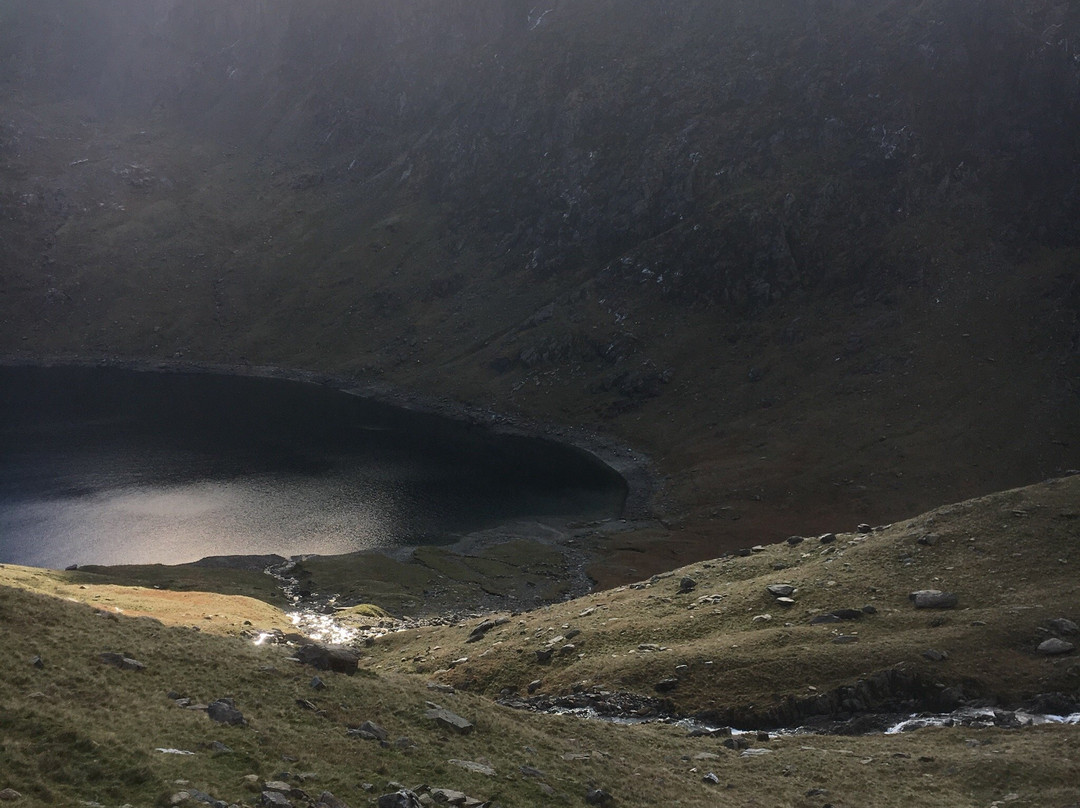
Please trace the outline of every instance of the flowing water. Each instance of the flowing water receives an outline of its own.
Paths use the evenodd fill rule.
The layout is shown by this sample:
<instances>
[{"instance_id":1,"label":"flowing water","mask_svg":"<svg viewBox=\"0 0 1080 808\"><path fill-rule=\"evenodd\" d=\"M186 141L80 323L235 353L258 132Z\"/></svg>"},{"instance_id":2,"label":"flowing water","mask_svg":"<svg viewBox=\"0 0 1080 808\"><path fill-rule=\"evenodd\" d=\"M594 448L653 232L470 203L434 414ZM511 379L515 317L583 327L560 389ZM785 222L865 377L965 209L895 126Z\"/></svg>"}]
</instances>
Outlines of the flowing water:
<instances>
[{"instance_id":1,"label":"flowing water","mask_svg":"<svg viewBox=\"0 0 1080 808\"><path fill-rule=\"evenodd\" d=\"M213 555L330 554L455 540L460 534L514 519L590 519L617 516L625 496L624 480L589 454L548 441L496 434L479 427L377 403L318 385L274 379L207 374L149 373L109 368L67 367L1 367L0 372L0 562L49 567L77 564L182 563Z\"/></svg>"}]
</instances>

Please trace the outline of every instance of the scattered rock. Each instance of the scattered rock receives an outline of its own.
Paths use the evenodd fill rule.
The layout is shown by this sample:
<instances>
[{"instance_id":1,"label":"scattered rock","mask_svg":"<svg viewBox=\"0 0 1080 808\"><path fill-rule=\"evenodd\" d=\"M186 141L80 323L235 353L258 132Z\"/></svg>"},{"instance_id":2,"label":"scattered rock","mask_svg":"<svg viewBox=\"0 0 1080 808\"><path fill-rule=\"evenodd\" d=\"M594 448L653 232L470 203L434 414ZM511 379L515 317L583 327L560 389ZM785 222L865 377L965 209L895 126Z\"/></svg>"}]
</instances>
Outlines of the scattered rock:
<instances>
[{"instance_id":1,"label":"scattered rock","mask_svg":"<svg viewBox=\"0 0 1080 808\"><path fill-rule=\"evenodd\" d=\"M712 772L710 772L703 776L702 781L705 783L714 785L719 784L720 780L716 774Z\"/></svg>"},{"instance_id":2,"label":"scattered rock","mask_svg":"<svg viewBox=\"0 0 1080 808\"><path fill-rule=\"evenodd\" d=\"M210 703L207 708L207 713L211 720L229 725L244 725L246 722L242 714L235 706L234 701L230 698L223 698Z\"/></svg>"},{"instance_id":3,"label":"scattered rock","mask_svg":"<svg viewBox=\"0 0 1080 808\"><path fill-rule=\"evenodd\" d=\"M839 635L830 640L834 644L848 644L857 643L860 638L856 635Z\"/></svg>"},{"instance_id":4,"label":"scattered rock","mask_svg":"<svg viewBox=\"0 0 1080 808\"><path fill-rule=\"evenodd\" d=\"M531 777L539 779L545 779L546 777L544 772L534 767L526 765L519 766L519 770L522 775L526 777Z\"/></svg>"},{"instance_id":5,"label":"scattered rock","mask_svg":"<svg viewBox=\"0 0 1080 808\"><path fill-rule=\"evenodd\" d=\"M939 535L931 533L921 536L917 541L918 544L926 546L935 546L939 541Z\"/></svg>"},{"instance_id":6,"label":"scattered rock","mask_svg":"<svg viewBox=\"0 0 1080 808\"><path fill-rule=\"evenodd\" d=\"M263 786L264 790L279 792L286 794L290 794L294 788L289 783L282 781L266 781Z\"/></svg>"},{"instance_id":7,"label":"scattered rock","mask_svg":"<svg viewBox=\"0 0 1080 808\"><path fill-rule=\"evenodd\" d=\"M1069 653L1075 650L1075 644L1058 638L1050 638L1040 643L1037 649L1037 653L1049 656Z\"/></svg>"},{"instance_id":8,"label":"scattered rock","mask_svg":"<svg viewBox=\"0 0 1080 808\"><path fill-rule=\"evenodd\" d=\"M323 646L316 644L302 646L296 654L296 658L303 664L309 665L321 670L326 670L348 674L354 674L358 668L359 657L354 653L346 649Z\"/></svg>"},{"instance_id":9,"label":"scattered rock","mask_svg":"<svg viewBox=\"0 0 1080 808\"><path fill-rule=\"evenodd\" d=\"M292 802L282 793L278 791L266 790L261 793L260 800L261 805L276 808L293 808Z\"/></svg>"},{"instance_id":10,"label":"scattered rock","mask_svg":"<svg viewBox=\"0 0 1080 808\"><path fill-rule=\"evenodd\" d=\"M447 762L465 769L469 771L493 778L497 775L497 771L489 765L480 762L455 759L450 759Z\"/></svg>"},{"instance_id":11,"label":"scattered rock","mask_svg":"<svg viewBox=\"0 0 1080 808\"><path fill-rule=\"evenodd\" d=\"M775 598L785 597L789 597L795 593L795 587L789 584L771 584L766 587L767 592Z\"/></svg>"},{"instance_id":12,"label":"scattered rock","mask_svg":"<svg viewBox=\"0 0 1080 808\"><path fill-rule=\"evenodd\" d=\"M1065 618L1056 618L1048 621L1048 627L1057 634L1069 636L1080 633L1080 627L1074 622Z\"/></svg>"},{"instance_id":13,"label":"scattered rock","mask_svg":"<svg viewBox=\"0 0 1080 808\"><path fill-rule=\"evenodd\" d=\"M542 680L538 679L530 682L527 687L527 692L531 694L535 693L542 685Z\"/></svg>"},{"instance_id":14,"label":"scattered rock","mask_svg":"<svg viewBox=\"0 0 1080 808\"><path fill-rule=\"evenodd\" d=\"M678 678L671 677L673 678L666 678L658 682L654 686L654 690L661 693L669 692L673 690L678 686L679 682Z\"/></svg>"},{"instance_id":15,"label":"scattered rock","mask_svg":"<svg viewBox=\"0 0 1080 808\"><path fill-rule=\"evenodd\" d=\"M922 652L922 657L930 661L941 662L949 658L947 652L942 652L935 649L928 649Z\"/></svg>"},{"instance_id":16,"label":"scattered rock","mask_svg":"<svg viewBox=\"0 0 1080 808\"><path fill-rule=\"evenodd\" d=\"M448 710L441 708L427 710L425 714L428 718L434 719L436 723L443 727L454 731L460 734L466 734L471 733L474 727L470 722Z\"/></svg>"},{"instance_id":17,"label":"scattered rock","mask_svg":"<svg viewBox=\"0 0 1080 808\"><path fill-rule=\"evenodd\" d=\"M680 581L678 593L688 593L692 591L697 587L697 581L690 577L683 577Z\"/></svg>"},{"instance_id":18,"label":"scattered rock","mask_svg":"<svg viewBox=\"0 0 1080 808\"><path fill-rule=\"evenodd\" d=\"M831 532L822 534L818 537L820 543L825 544L829 544L835 542L836 538L836 534Z\"/></svg>"},{"instance_id":19,"label":"scattered rock","mask_svg":"<svg viewBox=\"0 0 1080 808\"><path fill-rule=\"evenodd\" d=\"M114 652L105 652L100 655L100 659L102 663L107 664L122 670L139 671L146 669L145 664L136 660Z\"/></svg>"},{"instance_id":20,"label":"scattered rock","mask_svg":"<svg viewBox=\"0 0 1080 808\"><path fill-rule=\"evenodd\" d=\"M21 793L11 788L5 788L0 791L0 801L15 801L23 798Z\"/></svg>"},{"instance_id":21,"label":"scattered rock","mask_svg":"<svg viewBox=\"0 0 1080 808\"><path fill-rule=\"evenodd\" d=\"M804 541L804 538L800 536L791 536L786 539L787 544L793 546L800 544Z\"/></svg>"},{"instance_id":22,"label":"scattered rock","mask_svg":"<svg viewBox=\"0 0 1080 808\"><path fill-rule=\"evenodd\" d=\"M958 603L958 596L954 593L937 590L930 589L926 590L919 590L909 594L909 598L917 609L953 609Z\"/></svg>"},{"instance_id":23,"label":"scattered rock","mask_svg":"<svg viewBox=\"0 0 1080 808\"><path fill-rule=\"evenodd\" d=\"M576 651L576 645L568 643L560 647L559 652L560 656L568 656L572 654Z\"/></svg>"},{"instance_id":24,"label":"scattered rock","mask_svg":"<svg viewBox=\"0 0 1080 808\"><path fill-rule=\"evenodd\" d=\"M309 681L309 686L313 689L319 691L326 689L326 685L320 677L315 676Z\"/></svg>"},{"instance_id":25,"label":"scattered rock","mask_svg":"<svg viewBox=\"0 0 1080 808\"><path fill-rule=\"evenodd\" d=\"M789 597L779 597L775 599L777 604L785 607L789 607L793 606L797 603L793 598Z\"/></svg>"},{"instance_id":26,"label":"scattered rock","mask_svg":"<svg viewBox=\"0 0 1080 808\"><path fill-rule=\"evenodd\" d=\"M841 622L842 619L831 613L824 613L826 614L821 614L814 617L810 620L810 624L813 625L828 624Z\"/></svg>"},{"instance_id":27,"label":"scattered rock","mask_svg":"<svg viewBox=\"0 0 1080 808\"><path fill-rule=\"evenodd\" d=\"M587 803L591 805L606 806L614 800L613 795L601 789L590 789L587 793L585 798Z\"/></svg>"},{"instance_id":28,"label":"scattered rock","mask_svg":"<svg viewBox=\"0 0 1080 808\"><path fill-rule=\"evenodd\" d=\"M555 649L551 648L536 650L535 653L537 663L545 663L551 660Z\"/></svg>"},{"instance_id":29,"label":"scattered rock","mask_svg":"<svg viewBox=\"0 0 1080 808\"><path fill-rule=\"evenodd\" d=\"M872 526L866 523L860 523L857 527L857 532L861 534L867 534L872 532Z\"/></svg>"},{"instance_id":30,"label":"scattered rock","mask_svg":"<svg viewBox=\"0 0 1080 808\"><path fill-rule=\"evenodd\" d=\"M418 796L412 791L406 789L402 789L395 792L382 795L378 799L377 808L422 808L422 804Z\"/></svg>"},{"instance_id":31,"label":"scattered rock","mask_svg":"<svg viewBox=\"0 0 1080 808\"><path fill-rule=\"evenodd\" d=\"M877 614L878 609L877 611L876 607L870 604L868 604L861 607L861 610L864 614L871 615Z\"/></svg>"},{"instance_id":32,"label":"scattered rock","mask_svg":"<svg viewBox=\"0 0 1080 808\"><path fill-rule=\"evenodd\" d=\"M741 736L732 736L722 741L722 745L728 749L737 750L744 750L750 747L749 741Z\"/></svg>"}]
</instances>

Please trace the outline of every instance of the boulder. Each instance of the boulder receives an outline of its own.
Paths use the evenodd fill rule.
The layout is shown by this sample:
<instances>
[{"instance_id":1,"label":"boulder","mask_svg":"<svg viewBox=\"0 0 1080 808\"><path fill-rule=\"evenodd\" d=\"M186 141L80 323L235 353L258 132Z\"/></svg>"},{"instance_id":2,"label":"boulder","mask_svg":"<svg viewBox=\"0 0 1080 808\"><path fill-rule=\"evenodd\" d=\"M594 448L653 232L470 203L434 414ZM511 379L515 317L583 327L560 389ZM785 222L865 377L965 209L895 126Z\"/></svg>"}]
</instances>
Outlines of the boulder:
<instances>
[{"instance_id":1,"label":"boulder","mask_svg":"<svg viewBox=\"0 0 1080 808\"><path fill-rule=\"evenodd\" d=\"M366 740L372 740L382 742L388 741L388 732L378 724L370 721L365 721L359 727L347 729L347 735L360 738Z\"/></svg>"},{"instance_id":2,"label":"boulder","mask_svg":"<svg viewBox=\"0 0 1080 808\"><path fill-rule=\"evenodd\" d=\"M1048 621L1048 625L1051 630L1057 634L1066 636L1080 633L1080 627L1074 622L1065 618L1056 618Z\"/></svg>"},{"instance_id":3,"label":"boulder","mask_svg":"<svg viewBox=\"0 0 1080 808\"><path fill-rule=\"evenodd\" d=\"M260 805L272 808L293 808L293 804L282 792L267 790L261 793L260 800Z\"/></svg>"},{"instance_id":4,"label":"boulder","mask_svg":"<svg viewBox=\"0 0 1080 808\"><path fill-rule=\"evenodd\" d=\"M796 591L794 586L787 584L771 584L766 587L767 592L775 598L779 598L783 597L788 598Z\"/></svg>"},{"instance_id":5,"label":"boulder","mask_svg":"<svg viewBox=\"0 0 1080 808\"><path fill-rule=\"evenodd\" d=\"M418 796L412 791L406 789L402 789L392 793L385 794L379 797L377 803L377 808L422 808L422 804Z\"/></svg>"},{"instance_id":6,"label":"boulder","mask_svg":"<svg viewBox=\"0 0 1080 808\"><path fill-rule=\"evenodd\" d=\"M1048 656L1066 654L1075 650L1075 644L1058 638L1050 638L1040 643L1037 649L1039 654Z\"/></svg>"},{"instance_id":7,"label":"boulder","mask_svg":"<svg viewBox=\"0 0 1080 808\"><path fill-rule=\"evenodd\" d=\"M469 721L459 716L448 710L441 708L427 710L425 713L426 717L433 719L436 723L445 728L461 734L468 734L473 731L474 727Z\"/></svg>"},{"instance_id":8,"label":"boulder","mask_svg":"<svg viewBox=\"0 0 1080 808\"><path fill-rule=\"evenodd\" d=\"M214 701L207 706L207 713L211 720L229 725L244 725L246 722L242 714L236 707L232 699L226 698Z\"/></svg>"},{"instance_id":9,"label":"boulder","mask_svg":"<svg viewBox=\"0 0 1080 808\"><path fill-rule=\"evenodd\" d=\"M909 599L916 609L954 609L958 603L958 596L954 593L931 589L918 590L909 594Z\"/></svg>"},{"instance_id":10,"label":"boulder","mask_svg":"<svg viewBox=\"0 0 1080 808\"><path fill-rule=\"evenodd\" d=\"M336 797L330 791L323 791L320 795L315 805L315 808L349 808L348 804Z\"/></svg>"},{"instance_id":11,"label":"boulder","mask_svg":"<svg viewBox=\"0 0 1080 808\"><path fill-rule=\"evenodd\" d=\"M697 584L696 580L690 577L684 577L680 580L679 589L679 593L686 593L690 592L696 588Z\"/></svg>"},{"instance_id":12,"label":"boulder","mask_svg":"<svg viewBox=\"0 0 1080 808\"><path fill-rule=\"evenodd\" d=\"M316 644L302 646L295 656L301 663L315 667L320 670L326 670L348 674L354 674L358 668L359 657L352 651L342 648L329 647Z\"/></svg>"},{"instance_id":13,"label":"boulder","mask_svg":"<svg viewBox=\"0 0 1080 808\"><path fill-rule=\"evenodd\" d=\"M612 802L614 796L601 789L590 789L586 794L586 802L590 805L604 806Z\"/></svg>"}]
</instances>

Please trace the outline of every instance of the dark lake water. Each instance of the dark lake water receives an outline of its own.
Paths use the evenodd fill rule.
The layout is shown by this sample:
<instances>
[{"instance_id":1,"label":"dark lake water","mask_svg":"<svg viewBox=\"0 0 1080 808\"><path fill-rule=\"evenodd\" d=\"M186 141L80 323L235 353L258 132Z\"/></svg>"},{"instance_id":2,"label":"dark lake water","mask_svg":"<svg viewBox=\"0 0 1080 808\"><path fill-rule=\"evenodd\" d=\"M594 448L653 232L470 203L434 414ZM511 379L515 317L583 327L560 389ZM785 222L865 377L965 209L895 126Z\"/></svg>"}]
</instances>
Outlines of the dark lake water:
<instances>
[{"instance_id":1,"label":"dark lake water","mask_svg":"<svg viewBox=\"0 0 1080 808\"><path fill-rule=\"evenodd\" d=\"M476 426L380 404L317 385L271 379L205 374L153 373L86 367L33 368L0 368L0 562L55 567L72 564L181 563L212 555L334 553L454 540L458 534L520 518L599 518L617 515L626 494L622 478L585 452L538 439L496 435Z\"/></svg>"}]
</instances>

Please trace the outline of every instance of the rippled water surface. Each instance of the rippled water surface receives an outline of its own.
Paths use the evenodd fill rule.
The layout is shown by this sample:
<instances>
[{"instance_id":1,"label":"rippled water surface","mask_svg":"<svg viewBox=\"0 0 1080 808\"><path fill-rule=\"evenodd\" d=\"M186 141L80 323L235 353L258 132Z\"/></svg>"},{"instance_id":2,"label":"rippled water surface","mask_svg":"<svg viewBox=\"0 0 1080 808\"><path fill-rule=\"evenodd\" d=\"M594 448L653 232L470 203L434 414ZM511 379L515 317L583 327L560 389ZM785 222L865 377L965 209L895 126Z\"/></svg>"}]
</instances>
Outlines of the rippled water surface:
<instances>
[{"instance_id":1,"label":"rippled water surface","mask_svg":"<svg viewBox=\"0 0 1080 808\"><path fill-rule=\"evenodd\" d=\"M180 563L211 555L333 553L453 540L453 535L519 517L598 518L617 514L626 491L620 478L596 460L576 450L539 440L494 435L477 427L381 405L317 385L271 379L203 374L143 373L113 368L0 368L0 562L52 567L92 563Z\"/></svg>"}]
</instances>

